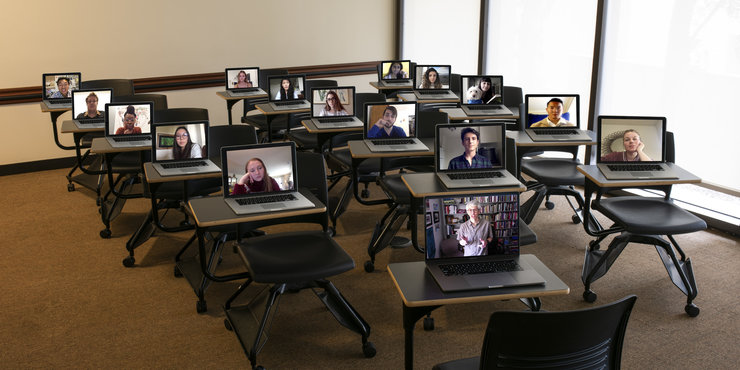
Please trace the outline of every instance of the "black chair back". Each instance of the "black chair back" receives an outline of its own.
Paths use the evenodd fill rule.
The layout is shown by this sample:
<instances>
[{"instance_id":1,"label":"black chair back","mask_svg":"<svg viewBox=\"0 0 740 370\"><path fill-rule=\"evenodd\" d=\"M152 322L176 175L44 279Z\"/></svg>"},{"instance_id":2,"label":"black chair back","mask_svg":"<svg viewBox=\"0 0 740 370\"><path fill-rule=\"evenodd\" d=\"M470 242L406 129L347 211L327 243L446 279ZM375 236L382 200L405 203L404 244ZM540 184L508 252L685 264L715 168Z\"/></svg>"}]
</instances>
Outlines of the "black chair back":
<instances>
[{"instance_id":1,"label":"black chair back","mask_svg":"<svg viewBox=\"0 0 740 370\"><path fill-rule=\"evenodd\" d=\"M519 107L523 102L523 93L521 87L509 86L504 86L504 99L503 104L508 107Z\"/></svg>"},{"instance_id":2,"label":"black chair back","mask_svg":"<svg viewBox=\"0 0 740 370\"><path fill-rule=\"evenodd\" d=\"M112 100L114 102L153 102L153 108L155 111L168 109L167 96L163 94L135 94L133 95L126 95L114 96Z\"/></svg>"},{"instance_id":3,"label":"black chair back","mask_svg":"<svg viewBox=\"0 0 740 370\"><path fill-rule=\"evenodd\" d=\"M216 162L220 162L220 153L221 147L235 145L256 144L258 141L256 130L253 126L245 125L222 125L218 126L209 126L209 140L210 144L208 150L208 155L210 159Z\"/></svg>"},{"instance_id":4,"label":"black chair back","mask_svg":"<svg viewBox=\"0 0 740 370\"><path fill-rule=\"evenodd\" d=\"M155 110L153 114L154 123L182 122L189 121L209 121L208 110L204 108L168 108L170 109L159 110Z\"/></svg>"},{"instance_id":5,"label":"black chair back","mask_svg":"<svg viewBox=\"0 0 740 370\"><path fill-rule=\"evenodd\" d=\"M132 80L128 79L101 79L99 80L82 81L80 85L81 89L88 89L109 88L113 89L113 97L117 96L134 95L134 85Z\"/></svg>"}]
</instances>

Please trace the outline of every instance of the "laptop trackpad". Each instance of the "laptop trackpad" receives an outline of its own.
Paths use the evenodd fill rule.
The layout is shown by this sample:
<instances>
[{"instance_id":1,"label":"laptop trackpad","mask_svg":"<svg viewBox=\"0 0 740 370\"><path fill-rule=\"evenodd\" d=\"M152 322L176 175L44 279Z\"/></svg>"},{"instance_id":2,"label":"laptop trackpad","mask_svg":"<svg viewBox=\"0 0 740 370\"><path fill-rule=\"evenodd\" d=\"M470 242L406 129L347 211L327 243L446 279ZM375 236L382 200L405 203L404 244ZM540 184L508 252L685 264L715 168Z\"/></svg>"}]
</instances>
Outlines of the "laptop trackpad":
<instances>
[{"instance_id":1,"label":"laptop trackpad","mask_svg":"<svg viewBox=\"0 0 740 370\"><path fill-rule=\"evenodd\" d=\"M264 209L269 210L285 208L285 205L281 203L274 203L270 204L263 204L262 207Z\"/></svg>"},{"instance_id":2,"label":"laptop trackpad","mask_svg":"<svg viewBox=\"0 0 740 370\"><path fill-rule=\"evenodd\" d=\"M515 283L515 279L511 275L510 273L501 273L491 274L469 275L464 276L465 281L473 287L482 288L496 288L504 286L510 286Z\"/></svg>"},{"instance_id":3,"label":"laptop trackpad","mask_svg":"<svg viewBox=\"0 0 740 370\"><path fill-rule=\"evenodd\" d=\"M473 185L487 185L491 183L491 181L489 180L470 180L470 183Z\"/></svg>"},{"instance_id":4,"label":"laptop trackpad","mask_svg":"<svg viewBox=\"0 0 740 370\"><path fill-rule=\"evenodd\" d=\"M652 172L647 171L637 172L632 172L631 170L630 174L631 176L639 178L651 177L653 176Z\"/></svg>"}]
</instances>

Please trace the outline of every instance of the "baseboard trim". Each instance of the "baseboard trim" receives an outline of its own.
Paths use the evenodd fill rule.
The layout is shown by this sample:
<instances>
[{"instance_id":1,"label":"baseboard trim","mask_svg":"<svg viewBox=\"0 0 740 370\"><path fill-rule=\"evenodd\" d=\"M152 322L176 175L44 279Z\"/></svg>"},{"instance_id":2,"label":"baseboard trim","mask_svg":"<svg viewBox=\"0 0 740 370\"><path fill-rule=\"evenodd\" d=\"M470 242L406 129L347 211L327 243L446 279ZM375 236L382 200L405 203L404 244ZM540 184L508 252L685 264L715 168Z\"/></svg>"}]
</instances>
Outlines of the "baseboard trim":
<instances>
[{"instance_id":1,"label":"baseboard trim","mask_svg":"<svg viewBox=\"0 0 740 370\"><path fill-rule=\"evenodd\" d=\"M27 162L17 163L4 165L0 165L0 176L12 175L25 173L58 169L63 168L72 168L76 163L76 157L66 157L62 158L58 158Z\"/></svg>"}]
</instances>

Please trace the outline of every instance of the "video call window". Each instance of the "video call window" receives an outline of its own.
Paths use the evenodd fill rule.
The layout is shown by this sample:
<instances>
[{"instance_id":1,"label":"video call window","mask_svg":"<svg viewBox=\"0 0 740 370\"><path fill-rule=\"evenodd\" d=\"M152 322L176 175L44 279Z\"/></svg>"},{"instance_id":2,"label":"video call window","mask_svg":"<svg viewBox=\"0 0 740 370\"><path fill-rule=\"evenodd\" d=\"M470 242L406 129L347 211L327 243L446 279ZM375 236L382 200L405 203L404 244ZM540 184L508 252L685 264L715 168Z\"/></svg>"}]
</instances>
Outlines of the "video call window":
<instances>
[{"instance_id":1,"label":"video call window","mask_svg":"<svg viewBox=\"0 0 740 370\"><path fill-rule=\"evenodd\" d=\"M228 196L233 196L234 184L247 173L246 167L249 161L259 160L264 164L265 176L274 179L280 188L280 191L294 191L293 157L291 146L268 146L266 147L254 147L246 149L236 150L229 150L226 152L225 169L224 174L229 177L225 179L228 184Z\"/></svg>"},{"instance_id":2,"label":"video call window","mask_svg":"<svg viewBox=\"0 0 740 370\"><path fill-rule=\"evenodd\" d=\"M53 96L60 90L57 83L60 78L66 78L70 81L67 83L66 80L59 82L63 84L69 84L68 85L68 90L70 92L76 90L80 88L80 74L44 74L44 85L45 95L47 99L50 99L62 97L63 96ZM67 97L71 97L71 93L69 93Z\"/></svg>"},{"instance_id":3,"label":"video call window","mask_svg":"<svg viewBox=\"0 0 740 370\"><path fill-rule=\"evenodd\" d=\"M579 108L578 106L579 100L577 95L537 95L535 96L527 95L526 100L527 112L526 123L526 127L549 127L546 123L547 119L554 124L553 120L557 121L559 116L560 122L559 126L568 127L579 127ZM562 109L557 112L558 103L552 99L559 99L562 103Z\"/></svg>"},{"instance_id":4,"label":"video call window","mask_svg":"<svg viewBox=\"0 0 740 370\"><path fill-rule=\"evenodd\" d=\"M368 134L379 120L384 119L384 114L388 106L396 107L397 115L394 122L390 123L393 126L399 127L404 133L406 137L415 137L416 135L415 119L416 111L416 104L366 104L365 120ZM368 137L373 138L369 134Z\"/></svg>"},{"instance_id":5,"label":"video call window","mask_svg":"<svg viewBox=\"0 0 740 370\"><path fill-rule=\"evenodd\" d=\"M651 161L662 161L664 152L664 136L663 129L664 121L661 119L653 119L649 118L641 119L630 118L628 119L599 117L601 132L599 133L600 139L600 151L599 155L602 162L627 162L627 156L624 139L626 130L635 130L640 142L645 145L642 149L643 153L647 155ZM633 135L636 133L631 133L628 135Z\"/></svg>"},{"instance_id":6,"label":"video call window","mask_svg":"<svg viewBox=\"0 0 740 370\"><path fill-rule=\"evenodd\" d=\"M394 79L411 79L410 61L406 60L399 61L386 61L381 63L380 71L381 79L387 80Z\"/></svg>"},{"instance_id":7,"label":"video call window","mask_svg":"<svg viewBox=\"0 0 740 370\"><path fill-rule=\"evenodd\" d=\"M465 95L464 104L492 104L499 105L503 104L503 80L501 76L462 76L461 79L463 95Z\"/></svg>"},{"instance_id":8,"label":"video call window","mask_svg":"<svg viewBox=\"0 0 740 370\"><path fill-rule=\"evenodd\" d=\"M285 76L269 77L269 84L270 98L275 101L284 100L292 100L305 99L304 89L305 85L305 77L293 75L294 76ZM281 90L285 89L285 91Z\"/></svg>"},{"instance_id":9,"label":"video call window","mask_svg":"<svg viewBox=\"0 0 740 370\"><path fill-rule=\"evenodd\" d=\"M152 114L151 110L152 104L109 104L107 107L108 118L107 116L109 132L110 135L116 135L118 130L124 127L124 117L129 109L128 107L131 106L136 114L134 126L140 128L142 134L147 134L151 132L151 118Z\"/></svg>"},{"instance_id":10,"label":"video call window","mask_svg":"<svg viewBox=\"0 0 740 370\"><path fill-rule=\"evenodd\" d=\"M227 88L232 89L250 88L254 88L259 87L258 74L258 68L235 68L231 69L226 69L226 74Z\"/></svg>"},{"instance_id":11,"label":"video call window","mask_svg":"<svg viewBox=\"0 0 740 370\"><path fill-rule=\"evenodd\" d=\"M462 131L467 128L473 128L479 133L478 148L477 153L485 157L490 161L492 166L498 167L503 165L501 159L501 151L504 149L499 147L505 140L501 137L501 128L498 126L481 126L469 125L471 126L451 127L438 128L438 139L439 161L438 165L440 170L447 170L451 159L464 154L465 149L462 142L461 135Z\"/></svg>"},{"instance_id":12,"label":"video call window","mask_svg":"<svg viewBox=\"0 0 740 370\"><path fill-rule=\"evenodd\" d=\"M450 89L450 71L451 69L449 65L445 66L429 65L417 65L415 69L415 84L417 89Z\"/></svg>"},{"instance_id":13,"label":"video call window","mask_svg":"<svg viewBox=\"0 0 740 370\"><path fill-rule=\"evenodd\" d=\"M88 109L87 103L89 97L91 102L97 100L97 106L96 110L102 114L105 110L105 105L111 102L112 95L111 90L82 91L77 90L72 93L73 102L73 116L77 119L86 119L84 115ZM94 93L94 97L90 95Z\"/></svg>"},{"instance_id":14,"label":"video call window","mask_svg":"<svg viewBox=\"0 0 740 370\"><path fill-rule=\"evenodd\" d=\"M163 161L194 158L202 158L207 157L207 153L204 153L206 141L206 124L202 123L180 123L178 124L157 125L156 130L156 138L154 138L155 148L155 159L158 161ZM181 151L188 151L190 154L189 158L175 158L175 146L180 142Z\"/></svg>"},{"instance_id":15,"label":"video call window","mask_svg":"<svg viewBox=\"0 0 740 370\"><path fill-rule=\"evenodd\" d=\"M335 104L336 108L334 109L342 113L334 115L354 115L354 103L353 99L354 95L354 89L350 87L337 87L333 88L326 88L312 89L312 111L314 117L333 115L328 113L327 104L327 95L329 95L333 98L337 98L339 104Z\"/></svg>"}]
</instances>

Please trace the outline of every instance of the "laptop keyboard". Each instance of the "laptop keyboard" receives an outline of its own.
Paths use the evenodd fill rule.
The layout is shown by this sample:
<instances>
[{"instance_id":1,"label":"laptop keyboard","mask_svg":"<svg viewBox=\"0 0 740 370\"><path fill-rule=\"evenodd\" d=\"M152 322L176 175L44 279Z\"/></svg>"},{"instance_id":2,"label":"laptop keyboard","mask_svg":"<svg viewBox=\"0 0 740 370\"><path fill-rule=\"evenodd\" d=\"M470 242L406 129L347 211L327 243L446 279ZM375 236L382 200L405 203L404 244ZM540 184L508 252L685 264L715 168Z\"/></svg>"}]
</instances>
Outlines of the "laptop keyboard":
<instances>
[{"instance_id":1,"label":"laptop keyboard","mask_svg":"<svg viewBox=\"0 0 740 370\"><path fill-rule=\"evenodd\" d=\"M242 198L236 199L236 202L241 205L250 205L259 204L280 202L296 200L297 198L292 194L280 194L274 195L267 196L246 198Z\"/></svg>"},{"instance_id":2,"label":"laptop keyboard","mask_svg":"<svg viewBox=\"0 0 740 370\"><path fill-rule=\"evenodd\" d=\"M355 119L344 117L339 117L335 118L318 118L318 121L322 123L334 123L349 122L353 122L354 120Z\"/></svg>"},{"instance_id":3,"label":"laptop keyboard","mask_svg":"<svg viewBox=\"0 0 740 370\"><path fill-rule=\"evenodd\" d=\"M445 90L417 90L418 93L422 95L447 95L447 91Z\"/></svg>"},{"instance_id":4,"label":"laptop keyboard","mask_svg":"<svg viewBox=\"0 0 740 370\"><path fill-rule=\"evenodd\" d=\"M546 128L534 128L533 131L534 132L539 135L575 135L578 133L574 130L572 129L568 129Z\"/></svg>"},{"instance_id":5,"label":"laptop keyboard","mask_svg":"<svg viewBox=\"0 0 740 370\"><path fill-rule=\"evenodd\" d=\"M414 144L415 142L414 140L410 139L385 139L383 140L371 140L371 142L375 145L403 145Z\"/></svg>"},{"instance_id":6,"label":"laptop keyboard","mask_svg":"<svg viewBox=\"0 0 740 370\"><path fill-rule=\"evenodd\" d=\"M192 162L186 162L166 163L161 165L162 167L166 169L181 168L186 168L202 166L206 166L208 164L204 161L196 161Z\"/></svg>"},{"instance_id":7,"label":"laptop keyboard","mask_svg":"<svg viewBox=\"0 0 740 370\"><path fill-rule=\"evenodd\" d=\"M103 119L81 119L77 121L81 124L94 124L103 123L106 121Z\"/></svg>"},{"instance_id":8,"label":"laptop keyboard","mask_svg":"<svg viewBox=\"0 0 740 370\"><path fill-rule=\"evenodd\" d=\"M59 99L49 100L47 101L51 104L58 105L70 104L72 103L72 99L70 98L57 98Z\"/></svg>"},{"instance_id":9,"label":"laptop keyboard","mask_svg":"<svg viewBox=\"0 0 740 370\"><path fill-rule=\"evenodd\" d=\"M151 136L141 137L143 136L116 136L111 138L117 142L121 142L140 141L151 140Z\"/></svg>"},{"instance_id":10,"label":"laptop keyboard","mask_svg":"<svg viewBox=\"0 0 740 370\"><path fill-rule=\"evenodd\" d=\"M448 177L453 180L475 179L492 178L501 178L505 176L499 171L487 171L481 172L475 171L477 172L472 172L454 173L448 174Z\"/></svg>"},{"instance_id":11,"label":"laptop keyboard","mask_svg":"<svg viewBox=\"0 0 740 370\"><path fill-rule=\"evenodd\" d=\"M487 273L506 272L519 271L523 270L517 262L513 260L502 260L498 261L476 262L467 263L438 265L445 276L464 275Z\"/></svg>"},{"instance_id":12,"label":"laptop keyboard","mask_svg":"<svg viewBox=\"0 0 740 370\"><path fill-rule=\"evenodd\" d=\"M472 110L501 110L503 109L499 106L479 105L467 105L467 109Z\"/></svg>"},{"instance_id":13,"label":"laptop keyboard","mask_svg":"<svg viewBox=\"0 0 740 370\"><path fill-rule=\"evenodd\" d=\"M305 103L301 100L294 100L292 101L287 101L275 102L273 103L277 106L287 106L300 105Z\"/></svg>"},{"instance_id":14,"label":"laptop keyboard","mask_svg":"<svg viewBox=\"0 0 740 370\"><path fill-rule=\"evenodd\" d=\"M653 164L623 164L619 165L606 165L612 171L631 171L629 172L636 171L662 171L663 169L661 166Z\"/></svg>"}]
</instances>

